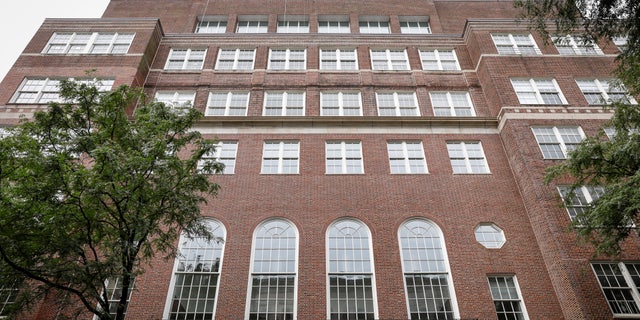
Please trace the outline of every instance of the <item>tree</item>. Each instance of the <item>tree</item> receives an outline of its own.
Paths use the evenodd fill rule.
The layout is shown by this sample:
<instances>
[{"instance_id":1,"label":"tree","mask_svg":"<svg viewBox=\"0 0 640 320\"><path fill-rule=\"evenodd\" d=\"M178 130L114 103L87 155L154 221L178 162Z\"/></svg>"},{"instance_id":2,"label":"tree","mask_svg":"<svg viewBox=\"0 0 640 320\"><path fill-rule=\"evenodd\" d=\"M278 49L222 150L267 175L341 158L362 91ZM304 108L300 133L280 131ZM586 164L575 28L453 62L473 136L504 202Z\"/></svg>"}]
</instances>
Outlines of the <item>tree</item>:
<instances>
[{"instance_id":1,"label":"tree","mask_svg":"<svg viewBox=\"0 0 640 320\"><path fill-rule=\"evenodd\" d=\"M577 234L594 245L597 253L612 255L618 254L621 250L622 242L631 234L639 231L635 227L639 224L640 194L640 113L637 105L630 104L626 101L618 101L606 106L615 110L613 117L605 126L612 129L616 133L607 139L601 131L597 136L587 138L572 152L567 160L546 170L545 183L565 179L568 174L572 180L565 202L570 203L576 199L576 191L582 186L602 186L605 192L573 220L572 225ZM515 0L515 6L522 8L522 17L529 21L530 27L538 31L544 39L548 39L551 32L558 35L577 34L587 41L607 40L617 37L627 37L627 45L616 59L617 65L614 74L633 96L640 92L640 0Z\"/></svg>"},{"instance_id":2,"label":"tree","mask_svg":"<svg viewBox=\"0 0 640 320\"><path fill-rule=\"evenodd\" d=\"M143 265L156 255L172 256L180 232L185 231L192 235L211 238L211 234L200 222L200 206L216 194L219 186L211 181L208 174L220 172L223 164L211 161L202 162L203 155L214 150L214 143L205 139L191 127L203 116L192 108L179 112L161 103L145 103L142 91L124 86L107 93L99 93L95 85L64 81L60 84L62 97L67 103L50 103L47 111L40 112L8 131L5 138L0 139L0 257L2 264L26 279L29 292L56 292L82 305L74 311L88 310L104 320L123 319L129 294L133 287L135 277L143 272ZM106 288L109 281L119 281L123 290L118 302L110 304ZM130 119L125 112L125 108L139 103Z\"/></svg>"}]
</instances>

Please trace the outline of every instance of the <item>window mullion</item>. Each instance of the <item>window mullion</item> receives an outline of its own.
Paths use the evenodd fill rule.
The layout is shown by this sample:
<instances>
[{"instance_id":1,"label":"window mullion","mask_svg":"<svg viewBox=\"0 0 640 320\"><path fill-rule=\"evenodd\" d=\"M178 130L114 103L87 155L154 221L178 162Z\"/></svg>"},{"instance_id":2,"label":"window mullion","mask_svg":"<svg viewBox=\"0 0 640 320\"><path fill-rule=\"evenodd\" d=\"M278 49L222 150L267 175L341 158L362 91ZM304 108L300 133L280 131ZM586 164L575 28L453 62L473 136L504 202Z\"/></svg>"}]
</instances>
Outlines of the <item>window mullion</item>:
<instances>
[{"instance_id":1,"label":"window mullion","mask_svg":"<svg viewBox=\"0 0 640 320\"><path fill-rule=\"evenodd\" d=\"M559 146L565 157L566 158L568 154L568 150L562 137L559 131L558 127L554 126L553 128L552 126L553 132L554 134Z\"/></svg>"},{"instance_id":2,"label":"window mullion","mask_svg":"<svg viewBox=\"0 0 640 320\"><path fill-rule=\"evenodd\" d=\"M97 32L93 32L91 36L88 40L82 53L85 54L90 52L92 46L95 42L97 38L99 33Z\"/></svg>"},{"instance_id":3,"label":"window mullion","mask_svg":"<svg viewBox=\"0 0 640 320\"><path fill-rule=\"evenodd\" d=\"M632 296L637 307L640 307L640 293L635 285L635 284L624 262L619 262L618 265L620 268L622 272L622 274L626 282L628 287L630 288Z\"/></svg>"},{"instance_id":4,"label":"window mullion","mask_svg":"<svg viewBox=\"0 0 640 320\"><path fill-rule=\"evenodd\" d=\"M407 173L412 173L411 170L409 155L408 147L406 141L402 141L401 145L402 145L404 161L405 171Z\"/></svg>"},{"instance_id":5,"label":"window mullion","mask_svg":"<svg viewBox=\"0 0 640 320\"><path fill-rule=\"evenodd\" d=\"M461 142L462 151L465 159L464 159L468 174L469 173L473 173L470 160L470 157L467 150L466 144L465 142Z\"/></svg>"}]
</instances>

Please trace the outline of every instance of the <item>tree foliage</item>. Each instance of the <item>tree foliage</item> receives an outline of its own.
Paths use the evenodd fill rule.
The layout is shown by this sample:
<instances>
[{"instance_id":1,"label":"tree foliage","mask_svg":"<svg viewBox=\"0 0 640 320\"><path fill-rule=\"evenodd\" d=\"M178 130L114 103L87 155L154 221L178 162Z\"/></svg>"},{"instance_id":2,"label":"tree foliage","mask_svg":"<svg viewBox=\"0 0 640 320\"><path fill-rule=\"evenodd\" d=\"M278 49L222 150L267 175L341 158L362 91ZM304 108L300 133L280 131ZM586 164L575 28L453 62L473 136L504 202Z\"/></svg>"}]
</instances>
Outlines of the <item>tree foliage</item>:
<instances>
[{"instance_id":1,"label":"tree foliage","mask_svg":"<svg viewBox=\"0 0 640 320\"><path fill-rule=\"evenodd\" d=\"M143 271L142 265L157 255L172 256L179 233L183 230L195 236L211 237L211 233L200 223L200 206L210 197L215 195L220 186L210 181L209 173L219 172L223 166L219 163L210 161L198 169L198 163L204 154L213 151L215 144L202 138L198 132L191 129L202 114L192 109L179 113L161 103L142 103L145 98L141 91L124 86L107 93L100 93L94 85L62 81L60 94L68 103L51 103L46 111L35 113L34 117L10 129L6 137L0 140L0 256L3 266L27 279L26 292L43 292L50 289L80 303L81 309L88 310L102 319L122 319L126 308L128 292L134 288L134 278ZM110 307L105 284L116 279L122 283L122 294L118 302ZM126 116L125 108L140 103L131 117Z\"/></svg>"}]
</instances>

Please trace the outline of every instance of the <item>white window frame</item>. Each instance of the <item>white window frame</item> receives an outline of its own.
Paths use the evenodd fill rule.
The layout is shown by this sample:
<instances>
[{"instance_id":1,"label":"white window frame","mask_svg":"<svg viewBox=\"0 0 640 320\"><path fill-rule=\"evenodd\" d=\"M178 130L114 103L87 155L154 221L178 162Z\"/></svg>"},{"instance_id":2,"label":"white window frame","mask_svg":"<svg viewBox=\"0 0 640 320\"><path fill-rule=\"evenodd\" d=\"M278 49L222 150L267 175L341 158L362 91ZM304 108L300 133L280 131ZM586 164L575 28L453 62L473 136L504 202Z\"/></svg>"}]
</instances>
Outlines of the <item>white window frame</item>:
<instances>
[{"instance_id":1,"label":"white window frame","mask_svg":"<svg viewBox=\"0 0 640 320\"><path fill-rule=\"evenodd\" d=\"M268 33L268 16L238 16L237 26L236 29L236 33Z\"/></svg>"},{"instance_id":2,"label":"white window frame","mask_svg":"<svg viewBox=\"0 0 640 320\"><path fill-rule=\"evenodd\" d=\"M104 283L103 288L101 294L104 295L106 290L106 294L108 297L107 301L109 308L109 313L114 319L116 315L117 310L110 311L112 306L117 306L120 300L122 294L122 290L121 281L119 277L114 277L112 278L108 278ZM124 313L124 317L126 320L126 315L132 295L135 289L135 277L133 277L129 286L129 294L126 300L126 304ZM101 320L97 315L93 315L93 320ZM103 310L101 306L98 304L96 309ZM0 315L0 319L4 319L4 317Z\"/></svg>"},{"instance_id":3,"label":"white window frame","mask_svg":"<svg viewBox=\"0 0 640 320\"><path fill-rule=\"evenodd\" d=\"M217 143L215 148L213 152L207 153L204 154L198 164L199 169L203 167L205 161L213 161L225 164L225 166L221 174L234 174L235 170L238 145L238 141L234 140L222 140Z\"/></svg>"},{"instance_id":4,"label":"white window frame","mask_svg":"<svg viewBox=\"0 0 640 320\"><path fill-rule=\"evenodd\" d=\"M130 47L135 37L135 33L99 32L60 32L56 32L51 37L41 53L46 54L105 54L122 55L127 54ZM96 46L104 47L107 49L102 52L96 52ZM100 38L112 35L110 40ZM60 39L61 36L68 36L68 39ZM58 47L60 50L52 50L53 47ZM83 40L78 39L85 36L89 36Z\"/></svg>"},{"instance_id":5,"label":"white window frame","mask_svg":"<svg viewBox=\"0 0 640 320\"><path fill-rule=\"evenodd\" d=\"M392 141L387 141L387 151L389 160L390 172L392 174L427 174L429 173L424 150L422 141L418 140L394 140ZM419 163L420 168L415 170L414 169L416 163ZM400 171L394 171L394 168L404 168ZM395 166L394 163L400 164ZM395 150L392 146L396 146Z\"/></svg>"},{"instance_id":6,"label":"white window frame","mask_svg":"<svg viewBox=\"0 0 640 320\"><path fill-rule=\"evenodd\" d=\"M184 112L188 109L194 107L194 104L196 92L194 91L180 91L164 90L156 91L154 99L158 102L164 103L176 112ZM163 95L167 96L169 98L161 99L158 98Z\"/></svg>"},{"instance_id":7,"label":"white window frame","mask_svg":"<svg viewBox=\"0 0 640 320\"><path fill-rule=\"evenodd\" d=\"M500 249L506 242L506 238L503 230L494 223L486 222L478 224L474 230L474 233L476 241L483 246L488 249Z\"/></svg>"},{"instance_id":8,"label":"white window frame","mask_svg":"<svg viewBox=\"0 0 640 320\"><path fill-rule=\"evenodd\" d=\"M205 112L205 116L246 116L248 111L248 107L250 98L250 91L232 91L226 92L218 91L214 91L209 93L209 95ZM226 94L226 98L224 106L212 106L212 103L214 96L219 95L221 96ZM236 113L231 111L242 109L232 104L239 98L244 98L244 107L243 105L244 112L241 114L233 114ZM222 114L217 114L213 110L224 109Z\"/></svg>"},{"instance_id":9,"label":"white window frame","mask_svg":"<svg viewBox=\"0 0 640 320\"><path fill-rule=\"evenodd\" d=\"M306 106L306 92L302 91L267 91L264 93L263 116L305 116ZM297 106L293 106L289 105L290 95L302 95L302 106L300 114L289 114L295 111L301 109ZM277 96L281 96L281 103L279 108L268 106L269 98L270 95ZM280 109L280 114L269 114L268 111L270 109Z\"/></svg>"},{"instance_id":10,"label":"white window frame","mask_svg":"<svg viewBox=\"0 0 640 320\"><path fill-rule=\"evenodd\" d=\"M362 116L362 103L361 94L358 90L357 92L351 91L320 91L320 108L321 116ZM351 110L352 109L356 109L349 106L345 106L345 95L353 95L356 94L358 98L358 114L345 114L345 109ZM337 106L330 106L334 109L338 109L338 115L331 114L327 114L326 110L328 107L326 104L330 96L336 96Z\"/></svg>"},{"instance_id":11,"label":"white window frame","mask_svg":"<svg viewBox=\"0 0 640 320\"><path fill-rule=\"evenodd\" d=\"M419 52L421 60L423 70L432 71L457 71L461 69L457 56L454 49L420 49ZM429 67L429 62L436 65L436 68ZM453 59L443 56L446 54L451 54ZM433 54L433 58L427 56L430 54ZM448 67L453 64L454 68Z\"/></svg>"},{"instance_id":12,"label":"white window frame","mask_svg":"<svg viewBox=\"0 0 640 320\"><path fill-rule=\"evenodd\" d=\"M501 301L513 302L517 302L521 310L522 318L518 317L518 320L528 320L529 318L522 294L516 276L511 274L506 275L502 274L496 275L488 275L487 279L490 292L494 303L494 307L497 314L497 308L495 307L495 303ZM491 278L502 278L506 279L509 278L513 281L515 289L516 289L517 299L515 299L512 297L497 297L493 295L494 291L491 285ZM497 292L501 293L506 290L498 290L501 288L497 288ZM509 315L513 315L510 312Z\"/></svg>"},{"instance_id":13,"label":"white window frame","mask_svg":"<svg viewBox=\"0 0 640 320\"><path fill-rule=\"evenodd\" d=\"M7 319L7 316L3 314L6 312L6 308L16 303L17 298L19 291L18 287L12 286L0 286L0 292L3 292L2 295L4 299L0 302L0 319Z\"/></svg>"},{"instance_id":14,"label":"white window frame","mask_svg":"<svg viewBox=\"0 0 640 320\"><path fill-rule=\"evenodd\" d=\"M622 51L626 50L628 43L628 36L624 35L626 36L621 36L613 37L612 40L618 49L618 50L622 52Z\"/></svg>"},{"instance_id":15,"label":"white window frame","mask_svg":"<svg viewBox=\"0 0 640 320\"><path fill-rule=\"evenodd\" d=\"M581 37L577 37L570 35L561 37L555 36L551 37L554 44L560 55L603 55L602 51L595 42L586 45Z\"/></svg>"},{"instance_id":16,"label":"white window frame","mask_svg":"<svg viewBox=\"0 0 640 320\"><path fill-rule=\"evenodd\" d=\"M592 203L601 197L605 192L604 188L600 186L581 186L573 190L568 186L559 185L557 189L559 193L571 221L576 220L577 215L583 212L590 207ZM569 196L571 191L572 193L570 198Z\"/></svg>"},{"instance_id":17,"label":"white window frame","mask_svg":"<svg viewBox=\"0 0 640 320\"><path fill-rule=\"evenodd\" d=\"M306 70L307 58L307 53L306 49L278 49L270 48L269 51L268 70L273 71L301 71ZM292 52L298 53L303 52L304 57L303 62L301 68L293 68L292 62L296 62L301 61L292 58ZM274 52L284 52L284 60L277 59L280 61L284 61L284 68L276 68L274 65L275 59Z\"/></svg>"},{"instance_id":18,"label":"white window frame","mask_svg":"<svg viewBox=\"0 0 640 320\"><path fill-rule=\"evenodd\" d=\"M62 78L31 77L33 78L24 78L20 85L12 97L9 103L22 104L46 104L50 102L63 102L60 92L59 84ZM99 91L102 92L110 91L115 81L114 79L96 79L70 78L66 80L75 81L81 83L95 84Z\"/></svg>"},{"instance_id":19,"label":"white window frame","mask_svg":"<svg viewBox=\"0 0 640 320\"><path fill-rule=\"evenodd\" d=\"M358 62L357 49L320 49L320 70L358 70ZM335 68L328 67L326 61L335 61ZM347 61L349 62L353 61L353 68L347 68L345 65ZM335 58L326 56L331 53L335 55ZM351 59L353 56L353 60Z\"/></svg>"},{"instance_id":20,"label":"white window frame","mask_svg":"<svg viewBox=\"0 0 640 320\"><path fill-rule=\"evenodd\" d=\"M379 71L409 71L410 69L409 61L406 49L370 49L370 56L371 66L372 70ZM397 60L392 57L392 53L397 53L402 51L403 55L403 60ZM404 62L401 64L397 63L399 62Z\"/></svg>"},{"instance_id":21,"label":"white window frame","mask_svg":"<svg viewBox=\"0 0 640 320\"><path fill-rule=\"evenodd\" d=\"M215 70L238 70L242 71L247 70L252 70L254 69L256 50L255 48L250 49L238 48L234 49L230 49L220 48L218 54L216 63ZM252 52L251 59L251 66L248 68L243 67L248 60L247 59L244 53L248 52L250 51ZM231 62L231 67L226 66L227 62ZM233 53L233 59L231 59L230 54Z\"/></svg>"},{"instance_id":22,"label":"white window frame","mask_svg":"<svg viewBox=\"0 0 640 320\"><path fill-rule=\"evenodd\" d=\"M482 143L479 141L447 141L447 148L452 168L453 174L491 174L489 167L486 156L483 149ZM455 144L461 146L462 152L463 157L457 157L453 158L450 150L449 149L449 145L453 145ZM471 158L468 150L467 145L473 145L479 145L479 151L482 157L475 157ZM481 159L483 163L484 172L474 172L473 166L471 164L471 159L478 161ZM452 162L455 160L463 160L465 165L465 172L456 172Z\"/></svg>"},{"instance_id":23,"label":"white window frame","mask_svg":"<svg viewBox=\"0 0 640 320\"><path fill-rule=\"evenodd\" d=\"M318 33L351 33L350 26L349 15L318 15Z\"/></svg>"},{"instance_id":24,"label":"white window frame","mask_svg":"<svg viewBox=\"0 0 640 320\"><path fill-rule=\"evenodd\" d=\"M476 115L472 101L469 92L459 91L433 91L429 93L432 104L433 111L435 116L469 117L474 117ZM467 104L463 106L457 106L454 102L454 96L455 97L463 97ZM436 105L440 100L434 100L434 96L436 97L444 95L446 105ZM460 114L459 110L468 110L468 114ZM449 111L445 114L439 114L439 110ZM455 100L456 102L461 100Z\"/></svg>"},{"instance_id":25,"label":"white window frame","mask_svg":"<svg viewBox=\"0 0 640 320\"><path fill-rule=\"evenodd\" d=\"M209 34L213 33L218 34L222 33L226 33L227 25L228 21L226 16L206 16L198 19L196 25L195 33Z\"/></svg>"},{"instance_id":26,"label":"white window frame","mask_svg":"<svg viewBox=\"0 0 640 320\"><path fill-rule=\"evenodd\" d=\"M376 92L376 103L379 116L420 116L420 109L418 104L417 97L415 92ZM382 107L380 101L382 96L389 96L390 94L393 98L393 108L392 108L386 106ZM408 95L412 95L413 105L409 106L403 105L402 106L401 101L405 101L399 97ZM382 114L385 113L381 110L390 110L393 109L395 114L390 115L388 114ZM411 110L413 114L404 114L402 113L407 110Z\"/></svg>"},{"instance_id":27,"label":"white window frame","mask_svg":"<svg viewBox=\"0 0 640 320\"><path fill-rule=\"evenodd\" d=\"M535 40L531 34L510 34L498 33L496 34L491 34L493 42L499 54L504 55L520 54L525 55L538 55L542 54L535 41ZM526 39L526 42L521 40ZM528 50L522 50L526 48Z\"/></svg>"},{"instance_id":28,"label":"white window frame","mask_svg":"<svg viewBox=\"0 0 640 320\"><path fill-rule=\"evenodd\" d=\"M627 102L623 100L627 100L629 104L637 104L637 102L622 85L623 84L615 83L615 79L576 79L575 81L583 94L589 105L599 105L610 104L615 101ZM599 94L600 96L597 102L587 97L587 94ZM624 98L615 99L611 97L612 95L617 96L624 96Z\"/></svg>"},{"instance_id":29,"label":"white window frame","mask_svg":"<svg viewBox=\"0 0 640 320\"><path fill-rule=\"evenodd\" d=\"M305 15L282 15L278 16L277 33L309 33L309 17Z\"/></svg>"},{"instance_id":30,"label":"white window frame","mask_svg":"<svg viewBox=\"0 0 640 320\"><path fill-rule=\"evenodd\" d=\"M400 16L399 21L402 34L431 34L432 32L430 27L429 18L428 16Z\"/></svg>"},{"instance_id":31,"label":"white window frame","mask_svg":"<svg viewBox=\"0 0 640 320\"><path fill-rule=\"evenodd\" d=\"M359 16L359 33L364 34L390 34L390 24L388 16Z\"/></svg>"},{"instance_id":32,"label":"white window frame","mask_svg":"<svg viewBox=\"0 0 640 320\"><path fill-rule=\"evenodd\" d=\"M524 105L534 105L538 104L543 105L547 104L550 105L559 105L555 103L548 103L545 101L544 94L550 93L551 94L556 94L560 100L560 105L566 105L568 103L563 94L555 79L551 78L532 78L528 79L518 78L511 78L511 83L520 103ZM550 90L550 85L552 86L553 90ZM523 87L527 85L527 88Z\"/></svg>"},{"instance_id":33,"label":"white window frame","mask_svg":"<svg viewBox=\"0 0 640 320\"><path fill-rule=\"evenodd\" d=\"M591 267L598 282L602 293L615 319L616 318L637 318L640 314L640 292L634 281L634 277L639 276L640 263L633 261L609 262L611 261L597 261L591 263ZM624 278L624 283L611 284L611 286L605 288L600 281L601 277L606 277L608 281L615 279L619 279L620 274ZM616 290L615 296L619 298L623 291L628 300L621 300L609 301L607 298L607 290L612 291ZM606 265L608 270L603 270L602 267L598 268L604 271L610 271L599 275L595 265ZM630 312L615 312L624 310L621 309L626 309ZM613 310L615 304L618 310ZM629 305L631 301L635 305ZM634 273L632 276L630 269ZM621 306L617 303L625 304Z\"/></svg>"},{"instance_id":34,"label":"white window frame","mask_svg":"<svg viewBox=\"0 0 640 320\"><path fill-rule=\"evenodd\" d=\"M586 137L580 126L535 126L531 128L544 159L566 159L570 151L574 150L577 145ZM550 156L550 151L544 147L546 145L555 146L559 147L563 157L556 157ZM567 130L577 130L577 132L581 137L581 141L565 141L567 137L575 136L575 132L567 132ZM543 136L549 136L548 134L544 134L541 130L547 131L551 129L552 130L554 141L542 139Z\"/></svg>"},{"instance_id":35,"label":"white window frame","mask_svg":"<svg viewBox=\"0 0 640 320\"><path fill-rule=\"evenodd\" d=\"M339 141L335 140L325 141L325 172L327 175L336 174L364 174L364 167L363 158L362 145L361 141L357 140L347 140ZM329 158L328 150L330 145L333 146L340 145L340 157ZM359 154L354 157L347 157L347 145L357 145ZM340 172L334 171L330 172L329 167L329 161L333 159L335 161L340 161ZM357 172L349 172L348 160L359 163L358 167L359 171Z\"/></svg>"},{"instance_id":36,"label":"white window frame","mask_svg":"<svg viewBox=\"0 0 640 320\"><path fill-rule=\"evenodd\" d=\"M167 59L164 70L202 70L206 57L207 49L203 49L181 48L171 48L170 52ZM178 58L174 56L179 52L185 52L183 57ZM182 62L180 66L173 66L173 62L179 63L180 61ZM197 62L200 61L199 65L191 65Z\"/></svg>"},{"instance_id":37,"label":"white window frame","mask_svg":"<svg viewBox=\"0 0 640 320\"><path fill-rule=\"evenodd\" d=\"M300 166L299 162L300 160L300 142L296 140L268 140L263 142L263 152L261 170L261 174L299 174ZM275 172L267 172L265 164L267 160L271 161L275 160L277 164ZM295 170L292 172L285 172L285 163L295 163ZM295 146L295 151L287 147Z\"/></svg>"}]
</instances>

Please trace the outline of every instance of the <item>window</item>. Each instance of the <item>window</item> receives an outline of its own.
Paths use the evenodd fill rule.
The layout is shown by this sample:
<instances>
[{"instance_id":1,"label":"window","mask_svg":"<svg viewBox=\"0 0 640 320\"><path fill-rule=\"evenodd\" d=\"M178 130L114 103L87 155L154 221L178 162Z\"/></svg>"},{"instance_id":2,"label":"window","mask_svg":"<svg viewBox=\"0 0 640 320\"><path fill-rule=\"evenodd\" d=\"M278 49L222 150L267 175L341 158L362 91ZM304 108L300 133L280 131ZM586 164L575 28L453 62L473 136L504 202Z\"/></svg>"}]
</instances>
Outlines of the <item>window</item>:
<instances>
[{"instance_id":1,"label":"window","mask_svg":"<svg viewBox=\"0 0 640 320\"><path fill-rule=\"evenodd\" d=\"M268 29L268 18L265 16L239 16L237 26L236 33L267 33Z\"/></svg>"},{"instance_id":2,"label":"window","mask_svg":"<svg viewBox=\"0 0 640 320\"><path fill-rule=\"evenodd\" d=\"M602 55L603 53L597 45L596 43L590 43L586 42L584 38L580 37L574 37L570 35L562 37L552 37L552 41L553 41L560 55Z\"/></svg>"},{"instance_id":3,"label":"window","mask_svg":"<svg viewBox=\"0 0 640 320\"><path fill-rule=\"evenodd\" d=\"M172 48L165 66L165 70L200 70L202 69L206 53L206 49L174 49Z\"/></svg>"},{"instance_id":4,"label":"window","mask_svg":"<svg viewBox=\"0 0 640 320\"><path fill-rule=\"evenodd\" d=\"M528 319L523 301L522 301L519 287L516 280L515 276L489 276L488 278L490 290L497 314L499 320L524 320Z\"/></svg>"},{"instance_id":5,"label":"window","mask_svg":"<svg viewBox=\"0 0 640 320\"><path fill-rule=\"evenodd\" d=\"M409 64L407 55L405 49L396 49L392 50L388 49L384 50L372 50L370 51L371 57L372 70L409 70Z\"/></svg>"},{"instance_id":6,"label":"window","mask_svg":"<svg viewBox=\"0 0 640 320\"><path fill-rule=\"evenodd\" d=\"M216 65L216 70L252 70L254 66L255 54L255 49L220 49Z\"/></svg>"},{"instance_id":7,"label":"window","mask_svg":"<svg viewBox=\"0 0 640 320\"><path fill-rule=\"evenodd\" d=\"M475 116L475 114L470 96L468 92L430 92L430 96L435 116Z\"/></svg>"},{"instance_id":8,"label":"window","mask_svg":"<svg viewBox=\"0 0 640 320\"><path fill-rule=\"evenodd\" d=\"M106 281L104 289L108 298L107 302L109 306L109 314L115 319L117 312L117 306L121 298L123 288L122 279L118 278L111 278ZM127 298L127 304L129 303L132 294L134 290L135 279L132 279L131 283L129 286L129 294ZM98 320L99 318L95 315L94 319ZM125 308L125 316L126 314L126 308L128 305ZM100 308L100 306L97 307Z\"/></svg>"},{"instance_id":9,"label":"window","mask_svg":"<svg viewBox=\"0 0 640 320\"><path fill-rule=\"evenodd\" d=\"M175 320L200 319L210 319L214 318L220 274L223 258L226 231L223 225L217 221L207 218L202 221L215 238L210 241L202 237L194 237L182 232L178 248L178 254L175 261L173 276L171 280L170 289L171 294L167 300L164 319Z\"/></svg>"},{"instance_id":10,"label":"window","mask_svg":"<svg viewBox=\"0 0 640 320\"><path fill-rule=\"evenodd\" d=\"M370 235L368 228L361 222L354 219L344 219L333 223L327 230L328 283L329 300L328 313L328 319L350 319L369 320L378 319L377 311L375 285Z\"/></svg>"},{"instance_id":11,"label":"window","mask_svg":"<svg viewBox=\"0 0 640 320\"><path fill-rule=\"evenodd\" d=\"M206 161L212 161L219 162L225 165L222 174L234 174L235 170L235 166L238 143L237 141L219 141L214 151L215 152L204 154L202 158L198 164L199 169L203 167Z\"/></svg>"},{"instance_id":12,"label":"window","mask_svg":"<svg viewBox=\"0 0 640 320\"><path fill-rule=\"evenodd\" d=\"M591 265L610 308L614 316L633 315L637 316L640 315L640 306L639 293L637 284L640 279L640 263L626 262L596 262Z\"/></svg>"},{"instance_id":13,"label":"window","mask_svg":"<svg viewBox=\"0 0 640 320\"><path fill-rule=\"evenodd\" d=\"M263 116L304 116L305 110L305 92L265 92Z\"/></svg>"},{"instance_id":14,"label":"window","mask_svg":"<svg viewBox=\"0 0 640 320\"><path fill-rule=\"evenodd\" d=\"M393 174L424 174L428 173L422 142L418 141L391 141L387 143L388 157L389 155L390 172Z\"/></svg>"},{"instance_id":15,"label":"window","mask_svg":"<svg viewBox=\"0 0 640 320\"><path fill-rule=\"evenodd\" d=\"M9 311L16 301L18 294L18 290L16 287L12 287L6 286L8 287L0 287L0 319L4 319L4 317L8 315Z\"/></svg>"},{"instance_id":16,"label":"window","mask_svg":"<svg viewBox=\"0 0 640 320\"><path fill-rule=\"evenodd\" d=\"M157 91L155 97L155 101L163 103L170 107L177 112L183 112L187 109L193 107L193 102L195 98L195 91Z\"/></svg>"},{"instance_id":17,"label":"window","mask_svg":"<svg viewBox=\"0 0 640 320\"><path fill-rule=\"evenodd\" d=\"M43 53L48 54L125 54L127 53L135 35L134 33L113 33L96 32L92 33L54 33L45 47Z\"/></svg>"},{"instance_id":18,"label":"window","mask_svg":"<svg viewBox=\"0 0 640 320\"><path fill-rule=\"evenodd\" d=\"M601 197L604 193L604 188L599 186L584 186L571 190L571 188L567 186L558 186L558 190L568 213L572 221L576 219L577 215L584 213L589 207L590 209L592 203Z\"/></svg>"},{"instance_id":19,"label":"window","mask_svg":"<svg viewBox=\"0 0 640 320\"><path fill-rule=\"evenodd\" d=\"M232 92L210 92L209 95L207 106L205 113L206 116L246 116L249 102L249 92L241 91L236 91Z\"/></svg>"},{"instance_id":20,"label":"window","mask_svg":"<svg viewBox=\"0 0 640 320\"><path fill-rule=\"evenodd\" d=\"M356 49L320 49L320 70L358 70Z\"/></svg>"},{"instance_id":21,"label":"window","mask_svg":"<svg viewBox=\"0 0 640 320\"><path fill-rule=\"evenodd\" d=\"M626 36L617 36L619 37L614 37L612 40L616 46L621 52L625 50L627 47L628 37Z\"/></svg>"},{"instance_id":22,"label":"window","mask_svg":"<svg viewBox=\"0 0 640 320\"><path fill-rule=\"evenodd\" d=\"M269 58L269 63L268 70L305 70L306 66L306 49L270 49Z\"/></svg>"},{"instance_id":23,"label":"window","mask_svg":"<svg viewBox=\"0 0 640 320\"><path fill-rule=\"evenodd\" d=\"M247 300L249 320L276 319L294 319L296 312L297 259L298 233L294 225L285 219L272 219L258 226L253 237L252 262L250 280L250 286Z\"/></svg>"},{"instance_id":24,"label":"window","mask_svg":"<svg viewBox=\"0 0 640 320\"><path fill-rule=\"evenodd\" d=\"M318 15L318 33L350 33L350 29L349 16L334 16Z\"/></svg>"},{"instance_id":25,"label":"window","mask_svg":"<svg viewBox=\"0 0 640 320\"><path fill-rule=\"evenodd\" d=\"M227 26L227 17L221 16L213 16L209 17L205 17L197 22L195 33L225 33Z\"/></svg>"},{"instance_id":26,"label":"window","mask_svg":"<svg viewBox=\"0 0 640 320\"><path fill-rule=\"evenodd\" d=\"M542 152L544 159L566 159L569 152L575 149L579 143L583 140L584 136L580 127L533 127L532 129L539 146Z\"/></svg>"},{"instance_id":27,"label":"window","mask_svg":"<svg viewBox=\"0 0 640 320\"><path fill-rule=\"evenodd\" d=\"M477 242L481 244L487 248L494 249L501 248L506 241L503 230L494 224L492 223L481 223L476 227L474 231L475 237Z\"/></svg>"},{"instance_id":28,"label":"window","mask_svg":"<svg viewBox=\"0 0 640 320\"><path fill-rule=\"evenodd\" d=\"M309 33L309 25L308 16L300 16L288 15L286 16L279 16L278 20L277 33Z\"/></svg>"},{"instance_id":29,"label":"window","mask_svg":"<svg viewBox=\"0 0 640 320\"><path fill-rule=\"evenodd\" d=\"M492 34L491 36L499 54L517 54L532 55L541 54L541 53L535 42L533 38L530 34Z\"/></svg>"},{"instance_id":30,"label":"window","mask_svg":"<svg viewBox=\"0 0 640 320\"><path fill-rule=\"evenodd\" d=\"M320 94L321 116L362 116L362 105L360 92L321 92Z\"/></svg>"},{"instance_id":31,"label":"window","mask_svg":"<svg viewBox=\"0 0 640 320\"><path fill-rule=\"evenodd\" d=\"M359 29L360 33L367 34L385 34L390 33L389 24L389 18L381 16L373 16L369 17L365 16L361 16L359 19Z\"/></svg>"},{"instance_id":32,"label":"window","mask_svg":"<svg viewBox=\"0 0 640 320\"><path fill-rule=\"evenodd\" d=\"M299 141L265 141L263 150L262 167L261 174L299 174Z\"/></svg>"},{"instance_id":33,"label":"window","mask_svg":"<svg viewBox=\"0 0 640 320\"><path fill-rule=\"evenodd\" d=\"M511 82L514 89L521 104L568 104L554 79L511 79Z\"/></svg>"},{"instance_id":34,"label":"window","mask_svg":"<svg viewBox=\"0 0 640 320\"><path fill-rule=\"evenodd\" d=\"M447 147L454 175L455 174L482 174L489 173L489 169L485 157L482 146L480 142L447 142Z\"/></svg>"},{"instance_id":35,"label":"window","mask_svg":"<svg viewBox=\"0 0 640 320\"><path fill-rule=\"evenodd\" d=\"M325 146L326 164L326 174L360 174L364 173L363 166L362 150L360 141L327 141Z\"/></svg>"},{"instance_id":36,"label":"window","mask_svg":"<svg viewBox=\"0 0 640 320\"><path fill-rule=\"evenodd\" d=\"M379 116L420 116L416 95L412 92L390 92L388 93L376 93L376 97Z\"/></svg>"},{"instance_id":37,"label":"window","mask_svg":"<svg viewBox=\"0 0 640 320\"><path fill-rule=\"evenodd\" d=\"M13 103L36 104L45 104L51 102L63 102L60 96L60 90L59 85L61 79L43 78L25 78L11 100ZM96 85L99 91L103 92L111 90L115 80L107 79L71 79L68 80L74 80L77 82Z\"/></svg>"},{"instance_id":38,"label":"window","mask_svg":"<svg viewBox=\"0 0 640 320\"><path fill-rule=\"evenodd\" d=\"M422 219L412 219L403 223L400 227L398 233L407 301L410 319L415 320L442 319L456 319L455 309L455 297L452 296L453 290L449 269L448 261L440 229L432 222Z\"/></svg>"},{"instance_id":39,"label":"window","mask_svg":"<svg viewBox=\"0 0 640 320\"><path fill-rule=\"evenodd\" d=\"M453 70L461 70L454 49L425 49L419 51L422 63L423 70L442 70L446 71Z\"/></svg>"},{"instance_id":40,"label":"window","mask_svg":"<svg viewBox=\"0 0 640 320\"><path fill-rule=\"evenodd\" d=\"M631 104L636 104L636 101L630 96L625 88L621 84L615 83L615 81L611 79L582 79L576 81L585 98L590 105L607 104L614 102L619 102Z\"/></svg>"},{"instance_id":41,"label":"window","mask_svg":"<svg viewBox=\"0 0 640 320\"><path fill-rule=\"evenodd\" d=\"M429 21L429 17L423 16L400 16L399 19L401 29L401 33L406 34L430 34L431 32Z\"/></svg>"}]
</instances>

